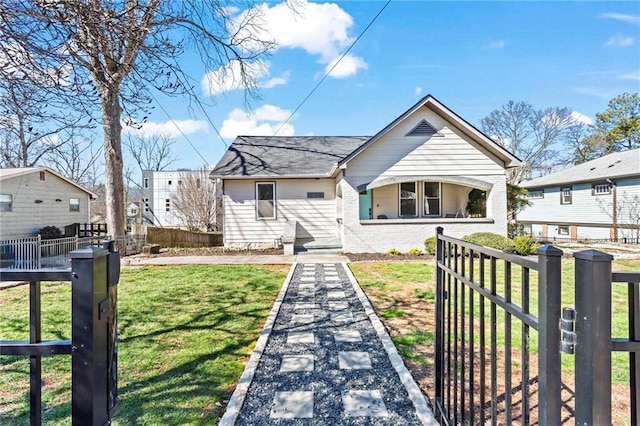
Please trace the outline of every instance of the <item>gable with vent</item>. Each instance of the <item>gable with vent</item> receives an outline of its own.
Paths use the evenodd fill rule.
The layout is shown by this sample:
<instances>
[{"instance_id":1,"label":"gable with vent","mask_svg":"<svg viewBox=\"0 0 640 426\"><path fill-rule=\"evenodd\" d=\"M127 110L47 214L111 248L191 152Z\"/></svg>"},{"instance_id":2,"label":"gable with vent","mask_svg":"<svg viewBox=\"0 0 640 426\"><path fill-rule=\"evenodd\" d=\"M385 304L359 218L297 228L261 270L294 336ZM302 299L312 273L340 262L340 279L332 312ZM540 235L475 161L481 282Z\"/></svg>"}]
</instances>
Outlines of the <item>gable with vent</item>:
<instances>
[{"instance_id":1,"label":"gable with vent","mask_svg":"<svg viewBox=\"0 0 640 426\"><path fill-rule=\"evenodd\" d=\"M408 134L407 132L406 136L442 136L433 125L432 125L423 118Z\"/></svg>"}]
</instances>

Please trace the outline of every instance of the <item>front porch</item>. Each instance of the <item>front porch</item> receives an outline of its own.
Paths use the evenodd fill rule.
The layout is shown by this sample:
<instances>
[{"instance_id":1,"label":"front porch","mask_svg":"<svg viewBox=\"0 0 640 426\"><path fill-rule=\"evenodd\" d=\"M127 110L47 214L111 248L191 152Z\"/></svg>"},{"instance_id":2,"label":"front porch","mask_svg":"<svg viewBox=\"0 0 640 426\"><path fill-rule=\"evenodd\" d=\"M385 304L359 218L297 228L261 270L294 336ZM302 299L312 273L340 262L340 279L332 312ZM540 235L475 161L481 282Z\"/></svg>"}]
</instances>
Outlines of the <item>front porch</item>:
<instances>
[{"instance_id":1,"label":"front porch","mask_svg":"<svg viewBox=\"0 0 640 426\"><path fill-rule=\"evenodd\" d=\"M422 223L424 219L431 223L439 223L433 220L446 219L447 223L451 220L483 219L487 219L487 198L492 188L491 184L475 179L456 177L428 177L405 176L380 179L375 180L367 184L358 186L358 193L359 219L361 223L386 223L381 221L392 220L411 221L415 223Z\"/></svg>"}]
</instances>

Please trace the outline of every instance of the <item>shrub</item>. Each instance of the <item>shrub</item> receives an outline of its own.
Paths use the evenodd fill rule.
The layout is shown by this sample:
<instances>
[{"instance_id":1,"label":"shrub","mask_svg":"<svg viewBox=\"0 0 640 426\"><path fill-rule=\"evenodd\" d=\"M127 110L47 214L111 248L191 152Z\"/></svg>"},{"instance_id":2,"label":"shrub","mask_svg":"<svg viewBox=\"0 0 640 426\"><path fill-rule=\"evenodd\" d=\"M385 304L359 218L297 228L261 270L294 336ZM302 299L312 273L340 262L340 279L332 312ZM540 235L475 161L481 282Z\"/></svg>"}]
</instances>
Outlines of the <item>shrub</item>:
<instances>
[{"instance_id":1,"label":"shrub","mask_svg":"<svg viewBox=\"0 0 640 426\"><path fill-rule=\"evenodd\" d=\"M435 255L436 253L436 237L434 236L435 237L430 237L425 240L424 243L425 249L425 253L427 253L431 255Z\"/></svg>"},{"instance_id":2,"label":"shrub","mask_svg":"<svg viewBox=\"0 0 640 426\"><path fill-rule=\"evenodd\" d=\"M501 235L487 232L480 232L478 233L471 234L463 237L462 240L475 244L493 248L499 250L507 252L514 252L515 249L513 241Z\"/></svg>"},{"instance_id":3,"label":"shrub","mask_svg":"<svg viewBox=\"0 0 640 426\"><path fill-rule=\"evenodd\" d=\"M38 231L38 233L41 237L42 240L51 239L61 238L64 236L63 235L62 231L58 228L54 226L46 226Z\"/></svg>"},{"instance_id":4,"label":"shrub","mask_svg":"<svg viewBox=\"0 0 640 426\"><path fill-rule=\"evenodd\" d=\"M416 248L412 248L408 251L408 255L413 256L420 256L424 253L419 248L415 247Z\"/></svg>"},{"instance_id":5,"label":"shrub","mask_svg":"<svg viewBox=\"0 0 640 426\"><path fill-rule=\"evenodd\" d=\"M524 228L524 224L517 222L511 222L507 224L507 237L512 239L519 236L523 236L525 235Z\"/></svg>"},{"instance_id":6,"label":"shrub","mask_svg":"<svg viewBox=\"0 0 640 426\"><path fill-rule=\"evenodd\" d=\"M536 244L534 239L530 236L519 236L514 239L514 248L516 253L520 255L525 256L535 254L536 250Z\"/></svg>"},{"instance_id":7,"label":"shrub","mask_svg":"<svg viewBox=\"0 0 640 426\"><path fill-rule=\"evenodd\" d=\"M387 255L392 256L397 256L403 254L400 251L395 248L392 248L388 250Z\"/></svg>"}]
</instances>

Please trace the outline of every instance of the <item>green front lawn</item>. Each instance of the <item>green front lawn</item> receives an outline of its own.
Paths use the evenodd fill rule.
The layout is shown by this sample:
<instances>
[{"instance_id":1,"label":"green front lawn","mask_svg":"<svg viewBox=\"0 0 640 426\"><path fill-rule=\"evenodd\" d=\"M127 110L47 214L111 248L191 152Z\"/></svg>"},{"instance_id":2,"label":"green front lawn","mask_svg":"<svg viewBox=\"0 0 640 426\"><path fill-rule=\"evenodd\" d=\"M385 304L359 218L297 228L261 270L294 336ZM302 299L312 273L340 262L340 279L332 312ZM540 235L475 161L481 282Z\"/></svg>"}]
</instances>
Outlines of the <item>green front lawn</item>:
<instances>
[{"instance_id":1,"label":"green front lawn","mask_svg":"<svg viewBox=\"0 0 640 426\"><path fill-rule=\"evenodd\" d=\"M377 313L393 332L394 326L392 319L402 316L404 321L396 324L403 329L395 338L396 343L406 335L433 332L435 281L434 274L435 266L432 260L424 263L410 262L373 262L354 263L349 266L361 285L376 307ZM628 335L627 285L622 283L614 283L612 287L612 337L623 337ZM562 306L574 306L574 260L564 258L562 262ZM628 354L613 353L613 384L623 384L628 382ZM521 268L513 264L512 273L512 300L519 305L521 300ZM530 281L530 311L537 316L537 272L531 270ZM614 261L613 270L621 271L640 270L640 259ZM498 308L497 323L497 339L499 347L504 346L505 340L503 311ZM497 293L504 296L504 262L497 261ZM515 348L520 348L520 324L518 320L512 319L512 343ZM572 373L574 357L569 355L562 354L563 368L567 374ZM537 354L537 332L530 331L530 351ZM485 265L486 286L489 287L489 261ZM479 313L479 297L474 297L475 315ZM410 359L408 345L403 345L403 355ZM485 314L489 325L489 303L485 302ZM412 356L422 356L421 349L416 348ZM465 291L467 298L465 313L469 315L468 292ZM474 265L478 279L478 262L476 258ZM408 308L421 306L425 306L411 312ZM478 332L473 339L478 342ZM460 283L459 292L464 287ZM429 304L423 305L426 300Z\"/></svg>"},{"instance_id":2,"label":"green front lawn","mask_svg":"<svg viewBox=\"0 0 640 426\"><path fill-rule=\"evenodd\" d=\"M122 403L113 425L166 424L214 424L222 414L289 268L285 266L207 266L151 267L123 270L118 290L119 302L119 392ZM0 363L0 425L20 425L28 423L28 358L2 356ZM70 357L58 356L43 359L43 407L45 424L70 424ZM70 283L42 283L43 339L70 339ZM28 285L0 291L0 340L28 339Z\"/></svg>"}]
</instances>

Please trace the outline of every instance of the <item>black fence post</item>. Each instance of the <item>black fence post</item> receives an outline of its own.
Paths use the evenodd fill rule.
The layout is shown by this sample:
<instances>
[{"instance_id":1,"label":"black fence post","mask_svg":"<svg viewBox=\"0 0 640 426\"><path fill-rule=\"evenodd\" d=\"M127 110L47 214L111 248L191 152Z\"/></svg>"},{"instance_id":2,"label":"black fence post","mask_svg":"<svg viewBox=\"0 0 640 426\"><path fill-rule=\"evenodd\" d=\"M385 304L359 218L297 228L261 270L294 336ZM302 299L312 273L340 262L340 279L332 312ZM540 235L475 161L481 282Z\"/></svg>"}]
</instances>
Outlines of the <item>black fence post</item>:
<instances>
[{"instance_id":1,"label":"black fence post","mask_svg":"<svg viewBox=\"0 0 640 426\"><path fill-rule=\"evenodd\" d=\"M40 355L30 355L30 426L39 426L42 422L42 404L41 399L42 375L42 361ZM29 292L30 304L30 343L41 343L41 285L40 281L30 281L30 288Z\"/></svg>"},{"instance_id":2,"label":"black fence post","mask_svg":"<svg viewBox=\"0 0 640 426\"><path fill-rule=\"evenodd\" d=\"M612 347L611 332L611 264L613 257L609 254L593 250L574 253L575 263L576 344L575 351L575 415L576 425L611 425L611 351Z\"/></svg>"},{"instance_id":3,"label":"black fence post","mask_svg":"<svg viewBox=\"0 0 640 426\"><path fill-rule=\"evenodd\" d=\"M108 389L107 347L108 337L107 322L108 312L107 277L107 250L93 246L70 252L72 264L72 423L75 426L96 425L104 425L109 422L107 389Z\"/></svg>"},{"instance_id":4,"label":"black fence post","mask_svg":"<svg viewBox=\"0 0 640 426\"><path fill-rule=\"evenodd\" d=\"M118 398L117 377L118 370L117 365L118 338L117 325L117 285L119 281L120 271L120 253L115 251L115 242L112 240L105 240L102 247L108 251L107 264L108 268L107 273L107 289L109 302L108 311L108 360L108 409L110 419L114 416L119 404Z\"/></svg>"},{"instance_id":5,"label":"black fence post","mask_svg":"<svg viewBox=\"0 0 640 426\"><path fill-rule=\"evenodd\" d=\"M538 279L539 290L538 299L538 309L539 341L538 345L539 359L538 365L539 421L540 426L552 426L561 424L561 366L560 343L560 330L559 326L561 307L561 259L563 252L552 245L545 245L537 250L539 268Z\"/></svg>"},{"instance_id":6,"label":"black fence post","mask_svg":"<svg viewBox=\"0 0 640 426\"><path fill-rule=\"evenodd\" d=\"M444 262L444 241L439 238L443 235L443 227L436 227L436 267L435 271L436 275L436 313L435 360L435 398L436 404L435 411L437 416L439 414L438 405L442 404L444 390L443 361L444 339L443 329L444 323L444 286L443 271L438 266Z\"/></svg>"}]
</instances>

